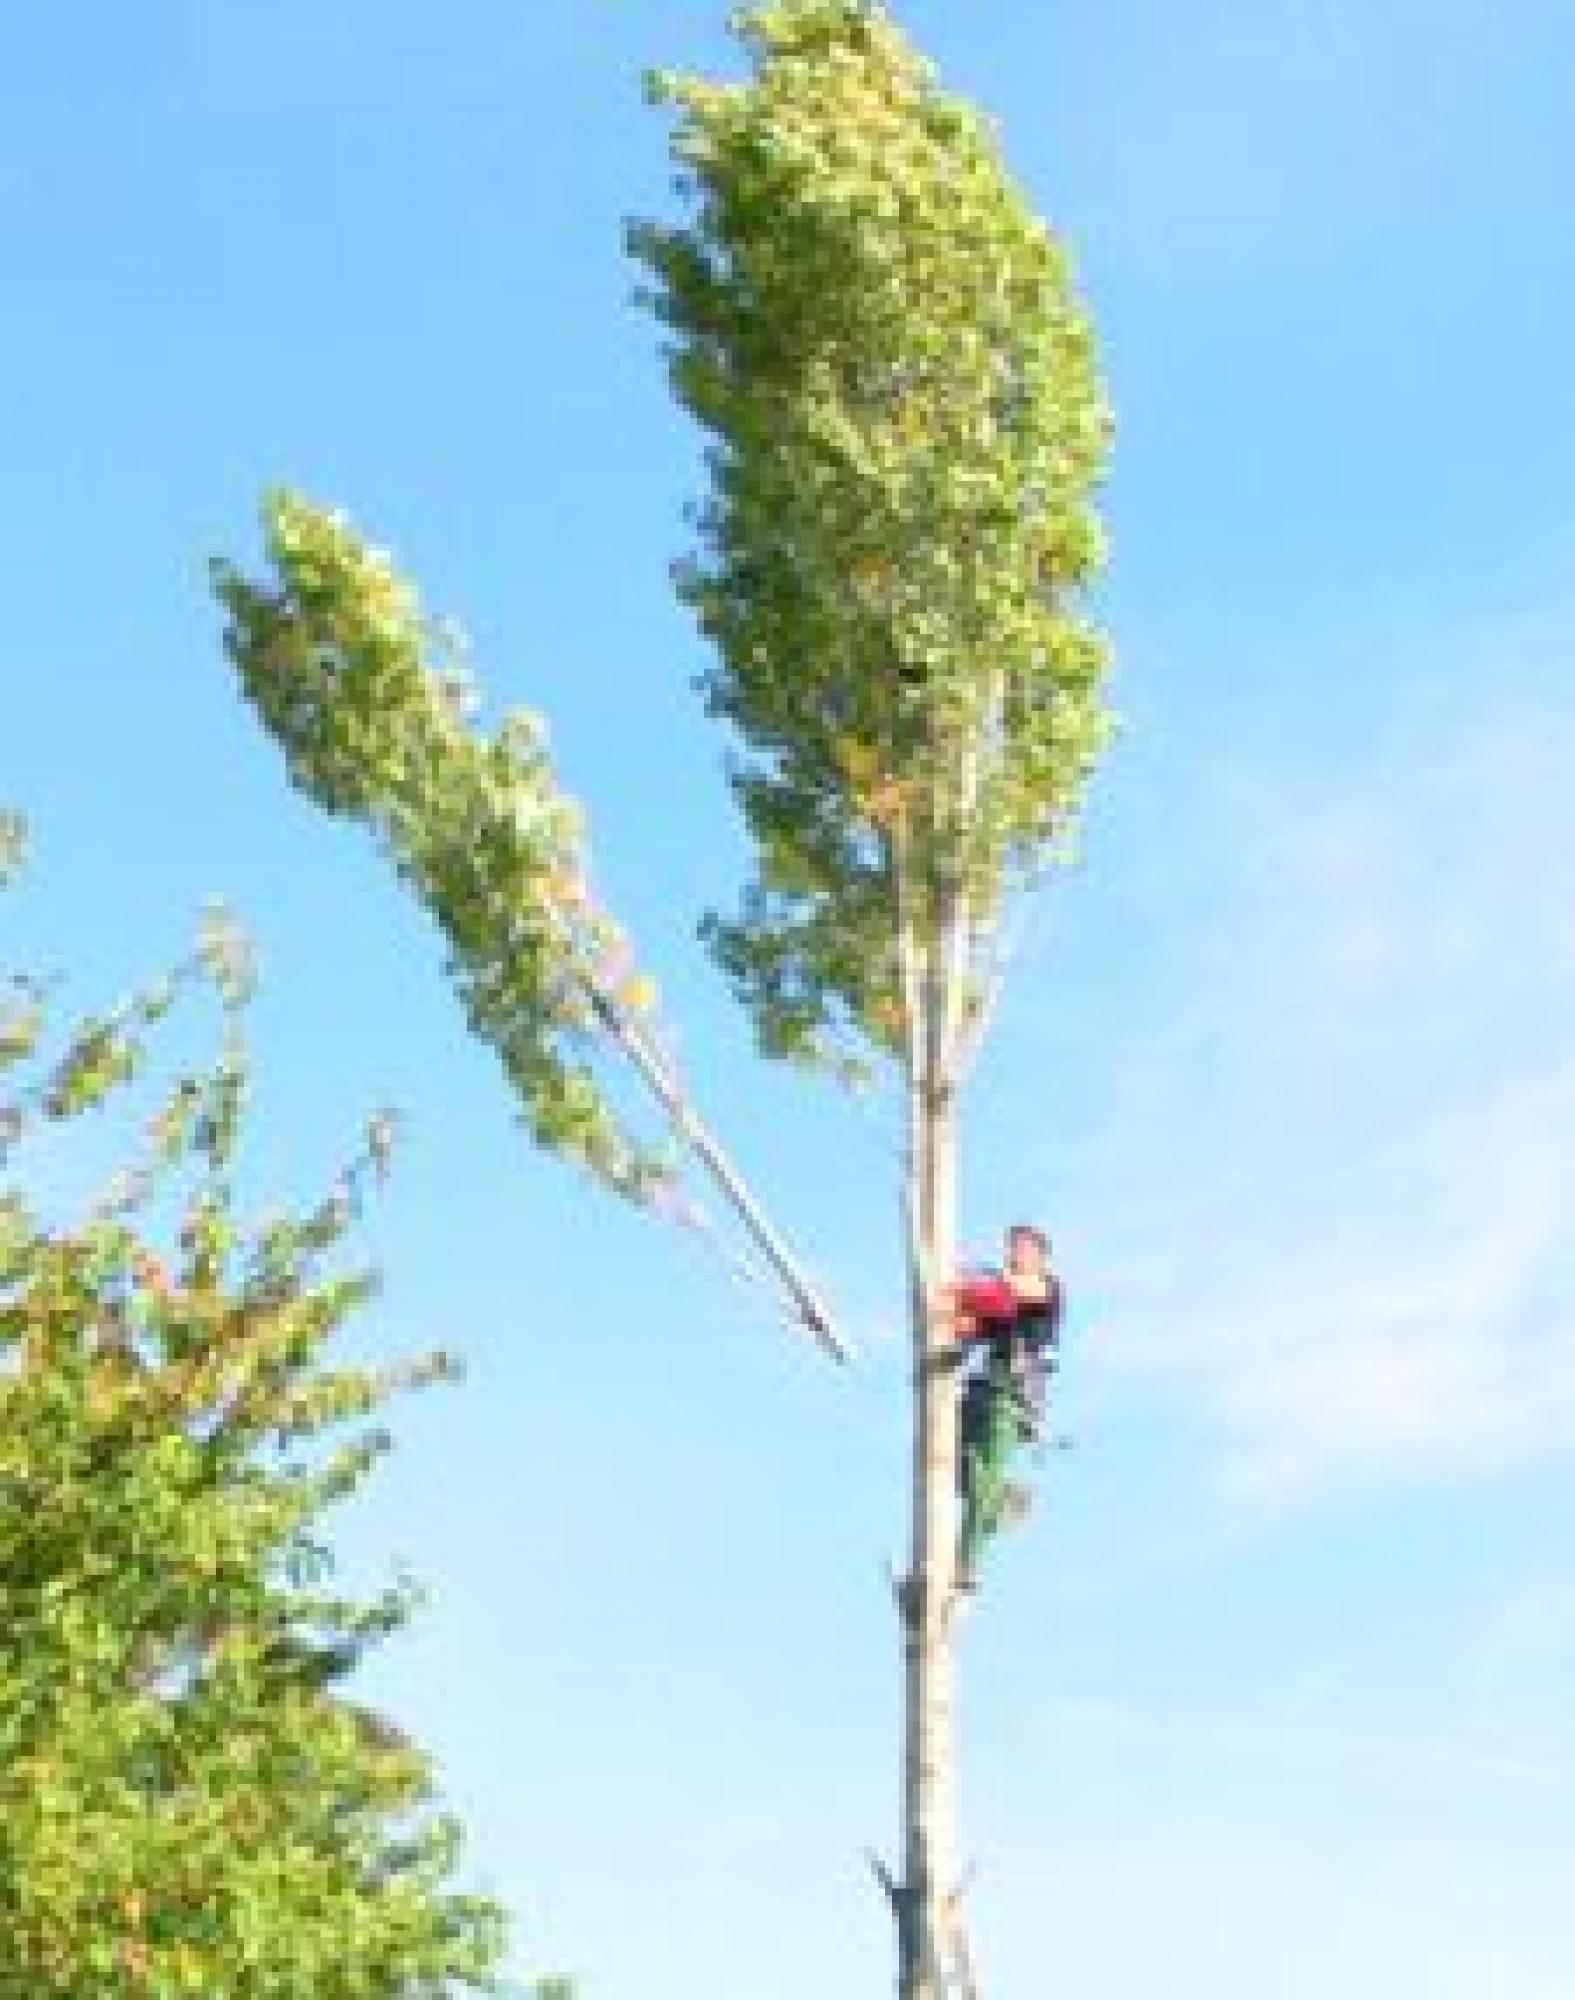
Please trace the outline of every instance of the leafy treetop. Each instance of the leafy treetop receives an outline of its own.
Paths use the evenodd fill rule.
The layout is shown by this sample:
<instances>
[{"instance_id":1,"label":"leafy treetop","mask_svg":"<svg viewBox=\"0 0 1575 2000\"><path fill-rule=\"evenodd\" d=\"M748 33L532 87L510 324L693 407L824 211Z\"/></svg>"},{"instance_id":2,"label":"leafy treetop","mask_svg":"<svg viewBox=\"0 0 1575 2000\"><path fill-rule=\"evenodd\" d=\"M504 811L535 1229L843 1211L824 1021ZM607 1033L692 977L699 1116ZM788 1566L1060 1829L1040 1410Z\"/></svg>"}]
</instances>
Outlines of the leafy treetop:
<instances>
[{"instance_id":1,"label":"leafy treetop","mask_svg":"<svg viewBox=\"0 0 1575 2000\"><path fill-rule=\"evenodd\" d=\"M680 588L717 655L703 687L741 745L733 780L758 850L758 875L738 920L710 922L710 936L774 1053L825 1055L845 1030L901 1052L915 1023L899 945L936 940L961 913L974 1002L1003 899L1066 834L1078 792L1108 732L1102 692L1107 650L1078 607L1102 554L1090 499L1111 430L1086 317L1073 296L1065 254L1006 173L993 134L973 108L944 93L881 7L850 0L785 0L735 17L750 65L742 83L657 74L650 91L677 112L673 144L687 220L636 225L631 246L649 273L648 301L670 330L673 386L709 436L709 495L698 511L699 550L679 568Z\"/></svg>"}]
</instances>

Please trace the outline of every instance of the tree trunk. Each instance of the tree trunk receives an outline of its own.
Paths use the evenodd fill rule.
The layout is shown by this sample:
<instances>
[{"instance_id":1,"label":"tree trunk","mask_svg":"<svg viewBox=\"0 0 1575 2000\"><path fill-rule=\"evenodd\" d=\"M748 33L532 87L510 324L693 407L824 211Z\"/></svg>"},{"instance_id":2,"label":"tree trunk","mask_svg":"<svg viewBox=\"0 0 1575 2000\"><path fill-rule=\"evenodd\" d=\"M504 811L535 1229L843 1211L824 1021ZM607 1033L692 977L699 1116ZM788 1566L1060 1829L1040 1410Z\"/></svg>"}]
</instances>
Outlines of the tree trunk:
<instances>
[{"instance_id":1,"label":"tree trunk","mask_svg":"<svg viewBox=\"0 0 1575 2000\"><path fill-rule=\"evenodd\" d=\"M956 1264L956 1097L937 1035L931 1035L920 1074L910 1078L908 1179L914 1364L911 1553L909 1571L900 1593L905 1665L904 1817L904 1877L894 1897L898 1922L899 2000L946 2000L956 1963L954 1636L958 1419L953 1334L938 1288L953 1278Z\"/></svg>"}]
</instances>

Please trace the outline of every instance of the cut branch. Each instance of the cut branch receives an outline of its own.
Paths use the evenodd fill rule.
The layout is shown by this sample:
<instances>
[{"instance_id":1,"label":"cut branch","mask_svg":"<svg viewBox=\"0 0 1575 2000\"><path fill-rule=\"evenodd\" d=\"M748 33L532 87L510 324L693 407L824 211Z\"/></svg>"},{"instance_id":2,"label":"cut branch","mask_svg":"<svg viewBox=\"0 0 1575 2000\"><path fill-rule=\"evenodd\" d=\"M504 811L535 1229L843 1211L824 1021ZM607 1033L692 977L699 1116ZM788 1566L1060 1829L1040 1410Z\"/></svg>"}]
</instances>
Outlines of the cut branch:
<instances>
[{"instance_id":1,"label":"cut branch","mask_svg":"<svg viewBox=\"0 0 1575 2000\"><path fill-rule=\"evenodd\" d=\"M872 1848L866 1850L866 1860L888 1900L898 1921L902 1921L904 1897L903 1892L883 1858Z\"/></svg>"},{"instance_id":2,"label":"cut branch","mask_svg":"<svg viewBox=\"0 0 1575 2000\"><path fill-rule=\"evenodd\" d=\"M853 1352L834 1327L829 1313L807 1276L780 1238L716 1138L699 1118L676 1076L613 997L597 983L587 981L587 997L601 1024L661 1105L675 1133L707 1172L786 1292L798 1316L819 1345L840 1364L850 1362Z\"/></svg>"}]
</instances>

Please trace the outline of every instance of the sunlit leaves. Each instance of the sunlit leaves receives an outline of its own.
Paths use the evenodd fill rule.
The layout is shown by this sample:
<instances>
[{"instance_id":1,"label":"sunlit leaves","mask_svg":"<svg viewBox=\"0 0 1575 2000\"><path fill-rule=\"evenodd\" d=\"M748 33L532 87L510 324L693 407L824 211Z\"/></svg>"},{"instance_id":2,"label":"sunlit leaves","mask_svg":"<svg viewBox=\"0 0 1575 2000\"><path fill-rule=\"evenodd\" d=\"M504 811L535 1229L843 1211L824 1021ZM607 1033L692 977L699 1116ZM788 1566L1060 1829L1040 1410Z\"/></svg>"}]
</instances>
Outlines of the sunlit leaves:
<instances>
[{"instance_id":1,"label":"sunlit leaves","mask_svg":"<svg viewBox=\"0 0 1575 2000\"><path fill-rule=\"evenodd\" d=\"M370 1280L333 1267L361 1184L386 1164L391 1128L381 1114L330 1193L308 1211L246 1228L231 1190L247 1088L238 1010L249 984L244 947L232 929L211 927L187 967L50 1046L40 988L29 1043L1 1077L20 1176L32 1123L73 1119L150 1069L149 1031L183 992L216 983L227 1017L219 1056L156 1094L141 1155L83 1220L45 1223L31 1215L20 1178L0 1186L0 1991L40 2000L101 2000L106 1993L243 2000L437 2000L461 1983L487 1991L500 1944L498 1910L452 1888L457 1829L433 1810L431 1774L419 1750L349 1697L344 1680L365 1648L404 1620L408 1589L358 1599L336 1589L322 1537L324 1508L356 1489L388 1444L375 1419L393 1387L445 1372L441 1355L378 1371L335 1361L333 1344Z\"/></svg>"},{"instance_id":2,"label":"sunlit leaves","mask_svg":"<svg viewBox=\"0 0 1575 2000\"><path fill-rule=\"evenodd\" d=\"M712 440L697 554L679 569L679 586L716 653L706 692L745 747L737 787L760 857L758 882L738 922L711 924L711 937L773 1050L812 1053L840 1019L881 1044L898 1044L903 1014L895 941L903 920L934 935L961 901L977 954L992 934L1004 895L1058 848L1108 727L1103 695L1106 652L1079 603L1102 555L1089 498L1106 453L1109 418L1063 251L1004 171L993 135L973 109L946 95L881 7L844 0L785 0L738 17L751 73L738 85L659 75L651 94L673 108L683 222L637 226L631 245L650 275L649 301L670 330L673 387Z\"/></svg>"},{"instance_id":3,"label":"sunlit leaves","mask_svg":"<svg viewBox=\"0 0 1575 2000\"><path fill-rule=\"evenodd\" d=\"M555 782L539 720L516 712L489 736L472 724L475 691L454 632L431 621L385 555L365 543L344 520L290 494L275 494L263 510L267 576L254 582L228 563L214 565L215 589L227 613L226 648L250 700L284 752L292 778L318 805L366 824L440 927L471 1025L497 1052L537 1141L578 1161L621 1192L643 1195L662 1172L657 1158L626 1131L596 1080L602 1035L596 1000L616 988L636 1011L651 1005L652 988L628 969L626 945L589 893L580 815Z\"/></svg>"},{"instance_id":4,"label":"sunlit leaves","mask_svg":"<svg viewBox=\"0 0 1575 2000\"><path fill-rule=\"evenodd\" d=\"M5 887L19 870L24 856L26 840L25 826L21 816L12 810L0 808L0 888Z\"/></svg>"}]
</instances>

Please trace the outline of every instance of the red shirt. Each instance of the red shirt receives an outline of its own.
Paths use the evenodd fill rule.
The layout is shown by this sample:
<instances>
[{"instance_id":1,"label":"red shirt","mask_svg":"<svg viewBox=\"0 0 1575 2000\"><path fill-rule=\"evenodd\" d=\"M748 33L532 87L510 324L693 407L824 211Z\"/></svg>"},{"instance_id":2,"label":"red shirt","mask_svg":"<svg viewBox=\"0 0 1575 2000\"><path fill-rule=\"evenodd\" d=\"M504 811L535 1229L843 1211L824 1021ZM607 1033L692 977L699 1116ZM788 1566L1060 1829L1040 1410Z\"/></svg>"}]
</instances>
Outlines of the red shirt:
<instances>
[{"instance_id":1,"label":"red shirt","mask_svg":"<svg viewBox=\"0 0 1575 2000\"><path fill-rule=\"evenodd\" d=\"M1002 1276L992 1273L964 1280L957 1288L957 1302L960 1311L978 1322L976 1327L960 1330L959 1337L963 1339L987 1338L992 1332L1003 1330L1015 1322L1024 1303Z\"/></svg>"},{"instance_id":2,"label":"red shirt","mask_svg":"<svg viewBox=\"0 0 1575 2000\"><path fill-rule=\"evenodd\" d=\"M1038 1322L1037 1337L1054 1342L1061 1314L1061 1287L1058 1279L1047 1273L1047 1294L1042 1300L1021 1297L1000 1273L987 1273L967 1279L957 1286L956 1297L959 1312L974 1321L972 1326L959 1326L957 1337L961 1342L982 1341L1009 1334L1023 1322Z\"/></svg>"}]
</instances>

